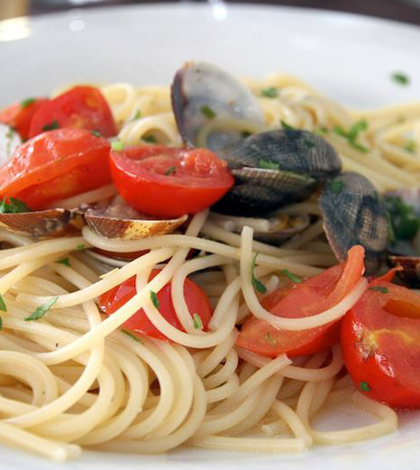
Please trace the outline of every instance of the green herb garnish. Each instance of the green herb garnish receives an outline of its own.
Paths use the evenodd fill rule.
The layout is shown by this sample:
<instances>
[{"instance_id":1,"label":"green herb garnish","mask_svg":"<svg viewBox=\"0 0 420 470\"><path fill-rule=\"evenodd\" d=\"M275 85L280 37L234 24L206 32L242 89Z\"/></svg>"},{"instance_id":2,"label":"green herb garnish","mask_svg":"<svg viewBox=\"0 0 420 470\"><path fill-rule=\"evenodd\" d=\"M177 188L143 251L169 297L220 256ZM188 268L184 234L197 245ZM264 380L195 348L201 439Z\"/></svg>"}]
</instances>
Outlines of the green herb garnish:
<instances>
[{"instance_id":1,"label":"green herb garnish","mask_svg":"<svg viewBox=\"0 0 420 470\"><path fill-rule=\"evenodd\" d=\"M135 121L141 118L142 112L141 114L141 110L138 109L132 119L132 121Z\"/></svg>"},{"instance_id":2,"label":"green herb garnish","mask_svg":"<svg viewBox=\"0 0 420 470\"><path fill-rule=\"evenodd\" d=\"M76 246L76 250L78 251L82 251L86 249L86 246L84 244L80 244Z\"/></svg>"},{"instance_id":3,"label":"green herb garnish","mask_svg":"<svg viewBox=\"0 0 420 470\"><path fill-rule=\"evenodd\" d=\"M315 147L317 145L308 139L304 139L303 142L305 146L309 149L311 149Z\"/></svg>"},{"instance_id":4,"label":"green herb garnish","mask_svg":"<svg viewBox=\"0 0 420 470\"><path fill-rule=\"evenodd\" d=\"M100 132L96 130L92 130L91 133L93 135L96 137L102 137L102 136L101 132Z\"/></svg>"},{"instance_id":5,"label":"green herb garnish","mask_svg":"<svg viewBox=\"0 0 420 470\"><path fill-rule=\"evenodd\" d=\"M143 343L142 342L140 338L129 331L125 329L122 329L121 332L128 336L137 342Z\"/></svg>"},{"instance_id":6,"label":"green herb garnish","mask_svg":"<svg viewBox=\"0 0 420 470\"><path fill-rule=\"evenodd\" d=\"M116 140L111 142L111 146L112 150L117 151L123 151L124 149L124 145L123 141L119 140Z\"/></svg>"},{"instance_id":7,"label":"green herb garnish","mask_svg":"<svg viewBox=\"0 0 420 470\"><path fill-rule=\"evenodd\" d=\"M410 82L410 78L405 74L401 72L394 72L391 76L391 77L393 80L395 82L401 85L408 85Z\"/></svg>"},{"instance_id":8,"label":"green herb garnish","mask_svg":"<svg viewBox=\"0 0 420 470\"><path fill-rule=\"evenodd\" d=\"M263 159L259 159L259 168L263 169L276 170L280 170L280 165L277 163L268 161Z\"/></svg>"},{"instance_id":9,"label":"green herb garnish","mask_svg":"<svg viewBox=\"0 0 420 470\"><path fill-rule=\"evenodd\" d=\"M414 238L420 227L420 220L415 211L414 207L404 202L400 196L386 196L385 201L388 211L388 223L392 230L394 239L405 240L410 240Z\"/></svg>"},{"instance_id":10,"label":"green herb garnish","mask_svg":"<svg viewBox=\"0 0 420 470\"><path fill-rule=\"evenodd\" d=\"M48 310L56 303L59 297L57 296L56 296L47 301L46 303L38 307L32 314L25 318L23 319L26 321L30 321L37 320L43 317Z\"/></svg>"},{"instance_id":11,"label":"green herb garnish","mask_svg":"<svg viewBox=\"0 0 420 470\"><path fill-rule=\"evenodd\" d=\"M269 98L276 98L279 96L279 92L278 88L274 87L269 87L262 90L261 91L261 96Z\"/></svg>"},{"instance_id":12,"label":"green herb garnish","mask_svg":"<svg viewBox=\"0 0 420 470\"><path fill-rule=\"evenodd\" d=\"M387 287L377 286L375 286L368 289L370 290L379 292L383 294L387 294L389 291Z\"/></svg>"},{"instance_id":13,"label":"green herb garnish","mask_svg":"<svg viewBox=\"0 0 420 470\"><path fill-rule=\"evenodd\" d=\"M154 291L150 291L150 298L153 304L156 309L159 309L160 304L157 295Z\"/></svg>"},{"instance_id":14,"label":"green herb garnish","mask_svg":"<svg viewBox=\"0 0 420 470\"><path fill-rule=\"evenodd\" d=\"M360 381L359 384L359 388L363 391L370 392L371 390L370 386L369 386L368 382L364 381Z\"/></svg>"},{"instance_id":15,"label":"green herb garnish","mask_svg":"<svg viewBox=\"0 0 420 470\"><path fill-rule=\"evenodd\" d=\"M280 121L280 122L283 128L283 129L290 130L295 130L296 128L287 123L283 120Z\"/></svg>"},{"instance_id":16,"label":"green herb garnish","mask_svg":"<svg viewBox=\"0 0 420 470\"><path fill-rule=\"evenodd\" d=\"M203 115L209 119L214 119L216 116L216 114L208 105L204 105L201 107L201 111Z\"/></svg>"},{"instance_id":17,"label":"green herb garnish","mask_svg":"<svg viewBox=\"0 0 420 470\"><path fill-rule=\"evenodd\" d=\"M203 324L200 316L196 313L194 313L193 316L193 325L195 329L202 330L203 328Z\"/></svg>"},{"instance_id":18,"label":"green herb garnish","mask_svg":"<svg viewBox=\"0 0 420 470\"><path fill-rule=\"evenodd\" d=\"M56 262L56 263L64 265L68 267L71 267L71 265L69 257L66 257L57 261Z\"/></svg>"},{"instance_id":19,"label":"green herb garnish","mask_svg":"<svg viewBox=\"0 0 420 470\"><path fill-rule=\"evenodd\" d=\"M270 332L267 332L265 335L265 341L272 344L276 344L277 343L277 339L272 337Z\"/></svg>"},{"instance_id":20,"label":"green herb garnish","mask_svg":"<svg viewBox=\"0 0 420 470\"><path fill-rule=\"evenodd\" d=\"M142 141L149 143L154 144L157 142L155 137L152 135L148 135L150 136L146 136L142 137Z\"/></svg>"},{"instance_id":21,"label":"green herb garnish","mask_svg":"<svg viewBox=\"0 0 420 470\"><path fill-rule=\"evenodd\" d=\"M164 174L165 176L169 176L176 173L176 167L169 167L165 172Z\"/></svg>"},{"instance_id":22,"label":"green herb garnish","mask_svg":"<svg viewBox=\"0 0 420 470\"><path fill-rule=\"evenodd\" d=\"M323 135L328 134L328 128L324 126L321 126L316 129L315 134L319 135Z\"/></svg>"},{"instance_id":23,"label":"green herb garnish","mask_svg":"<svg viewBox=\"0 0 420 470\"><path fill-rule=\"evenodd\" d=\"M53 120L53 121L43 126L42 129L44 131L48 131L58 129L60 128L60 125L58 121L57 120Z\"/></svg>"},{"instance_id":24,"label":"green herb garnish","mask_svg":"<svg viewBox=\"0 0 420 470\"><path fill-rule=\"evenodd\" d=\"M416 141L411 139L405 143L405 144L403 148L407 151L411 153L414 153L416 149Z\"/></svg>"},{"instance_id":25,"label":"green herb garnish","mask_svg":"<svg viewBox=\"0 0 420 470\"><path fill-rule=\"evenodd\" d=\"M21 101L20 104L21 108L25 108L27 107L36 101L36 98L30 97L32 98L28 98Z\"/></svg>"},{"instance_id":26,"label":"green herb garnish","mask_svg":"<svg viewBox=\"0 0 420 470\"><path fill-rule=\"evenodd\" d=\"M352 147L361 152L366 153L370 150L369 149L357 142L360 132L367 130L368 125L366 120L360 120L353 124L347 132L342 127L338 126L334 127L334 132L338 135L342 137L347 140L347 141Z\"/></svg>"},{"instance_id":27,"label":"green herb garnish","mask_svg":"<svg viewBox=\"0 0 420 470\"><path fill-rule=\"evenodd\" d=\"M241 133L241 137L245 139L252 135L251 132L247 131L242 131Z\"/></svg>"},{"instance_id":28,"label":"green herb garnish","mask_svg":"<svg viewBox=\"0 0 420 470\"><path fill-rule=\"evenodd\" d=\"M0 213L13 213L30 212L30 210L28 206L22 201L16 198L9 198L9 202L6 202L7 198L5 197L2 201L0 205Z\"/></svg>"},{"instance_id":29,"label":"green herb garnish","mask_svg":"<svg viewBox=\"0 0 420 470\"><path fill-rule=\"evenodd\" d=\"M288 270L286 269L280 271L281 273L282 274L288 277L292 282L297 283L301 283L303 282L302 279L297 276Z\"/></svg>"},{"instance_id":30,"label":"green herb garnish","mask_svg":"<svg viewBox=\"0 0 420 470\"><path fill-rule=\"evenodd\" d=\"M251 266L251 281L254 288L259 292L263 294L267 292L267 288L255 277L254 272L256 265L256 261L258 254L259 253L256 253L253 259Z\"/></svg>"},{"instance_id":31,"label":"green herb garnish","mask_svg":"<svg viewBox=\"0 0 420 470\"><path fill-rule=\"evenodd\" d=\"M327 184L328 189L333 193L337 194L341 193L344 189L345 186L343 181L341 180L331 180L333 181L329 181Z\"/></svg>"},{"instance_id":32,"label":"green herb garnish","mask_svg":"<svg viewBox=\"0 0 420 470\"><path fill-rule=\"evenodd\" d=\"M0 295L0 311L4 311L7 312L7 307L5 302L1 294Z\"/></svg>"}]
</instances>

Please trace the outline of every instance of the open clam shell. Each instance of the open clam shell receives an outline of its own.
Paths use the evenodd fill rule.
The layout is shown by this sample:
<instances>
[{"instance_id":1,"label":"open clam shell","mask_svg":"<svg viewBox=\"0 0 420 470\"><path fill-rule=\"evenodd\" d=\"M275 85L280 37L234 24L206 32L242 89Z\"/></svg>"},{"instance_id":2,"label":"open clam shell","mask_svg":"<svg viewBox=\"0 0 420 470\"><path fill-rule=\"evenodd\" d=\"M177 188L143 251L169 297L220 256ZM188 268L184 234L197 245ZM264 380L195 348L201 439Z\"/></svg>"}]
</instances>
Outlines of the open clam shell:
<instances>
[{"instance_id":1,"label":"open clam shell","mask_svg":"<svg viewBox=\"0 0 420 470\"><path fill-rule=\"evenodd\" d=\"M400 266L404 269L397 273L399 278L401 279L403 283L411 287L420 287L420 257L393 256L388 256L388 262L392 267L396 267Z\"/></svg>"},{"instance_id":2,"label":"open clam shell","mask_svg":"<svg viewBox=\"0 0 420 470\"><path fill-rule=\"evenodd\" d=\"M83 218L81 214L76 211L64 209L48 209L38 211L15 213L8 213L0 214L0 227L10 230L17 233L37 238L48 238L57 237L76 232L83 226Z\"/></svg>"},{"instance_id":3,"label":"open clam shell","mask_svg":"<svg viewBox=\"0 0 420 470\"><path fill-rule=\"evenodd\" d=\"M331 248L339 261L345 261L348 250L354 245L362 245L366 251L365 263L367 272L372 273L377 269L384 258L388 240L388 227L386 206L379 198L374 186L362 175L351 172L345 172L327 183L319 199L319 204L324 220L324 229Z\"/></svg>"}]
</instances>

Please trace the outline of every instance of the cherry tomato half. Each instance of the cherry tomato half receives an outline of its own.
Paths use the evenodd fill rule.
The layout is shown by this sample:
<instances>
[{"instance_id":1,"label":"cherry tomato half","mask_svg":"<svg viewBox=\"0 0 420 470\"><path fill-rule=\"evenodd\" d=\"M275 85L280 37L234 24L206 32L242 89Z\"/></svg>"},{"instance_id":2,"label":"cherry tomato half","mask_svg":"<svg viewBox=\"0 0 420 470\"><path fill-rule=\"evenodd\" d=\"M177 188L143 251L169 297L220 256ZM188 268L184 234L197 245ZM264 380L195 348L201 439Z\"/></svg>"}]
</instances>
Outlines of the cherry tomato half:
<instances>
[{"instance_id":1,"label":"cherry tomato half","mask_svg":"<svg viewBox=\"0 0 420 470\"><path fill-rule=\"evenodd\" d=\"M105 137L110 137L117 134L117 129L110 109L101 92L96 88L89 86L75 86L75 87L51 100L38 109L32 119L29 133L29 137L33 137L45 131L60 128L76 128L96 131Z\"/></svg>"},{"instance_id":2,"label":"cherry tomato half","mask_svg":"<svg viewBox=\"0 0 420 470\"><path fill-rule=\"evenodd\" d=\"M106 139L92 135L89 131L81 129L59 129L41 134L17 148L10 161L0 169L0 197L14 197L22 200L33 210L41 209L48 204L57 200L73 196L102 186L111 182L108 163L110 146Z\"/></svg>"},{"instance_id":3,"label":"cherry tomato half","mask_svg":"<svg viewBox=\"0 0 420 470\"><path fill-rule=\"evenodd\" d=\"M277 290L263 299L261 305L274 315L289 318L299 318L315 315L332 307L338 303L354 289L364 272L364 249L360 246L354 246L349 250L347 262L328 269L319 275L305 281L300 284L293 284ZM329 347L339 339L339 322L334 322L312 329L297 331L282 330L262 320L252 317L244 323L236 344L241 347L264 356L273 357L286 352L289 357L314 354Z\"/></svg>"},{"instance_id":4,"label":"cherry tomato half","mask_svg":"<svg viewBox=\"0 0 420 470\"><path fill-rule=\"evenodd\" d=\"M195 313L200 317L204 331L207 329L212 313L210 304L206 295L199 286L186 277L184 285L184 294L187 305L192 317ZM114 313L135 295L136 291L135 282L135 278L133 277L100 296L99 303L101 310L108 315ZM140 309L128 320L124 323L123 327L138 334L165 340L169 340L150 322L143 309ZM171 291L171 284L167 283L157 294L157 298L159 302L159 311L166 320L174 327L184 332L184 330L177 317L172 300ZM161 270L153 270L149 279L153 279Z\"/></svg>"},{"instance_id":5,"label":"cherry tomato half","mask_svg":"<svg viewBox=\"0 0 420 470\"><path fill-rule=\"evenodd\" d=\"M38 110L48 102L48 100L43 98L30 98L19 102L14 103L1 112L0 113L0 122L9 125L15 129L23 140L28 139L31 122L34 115Z\"/></svg>"},{"instance_id":6,"label":"cherry tomato half","mask_svg":"<svg viewBox=\"0 0 420 470\"><path fill-rule=\"evenodd\" d=\"M368 397L395 407L412 408L420 406L420 296L404 287L382 281L373 283L360 300L344 317L341 330L341 341L345 364L357 388Z\"/></svg>"},{"instance_id":7,"label":"cherry tomato half","mask_svg":"<svg viewBox=\"0 0 420 470\"><path fill-rule=\"evenodd\" d=\"M146 214L169 218L196 213L207 208L223 196L233 186L234 180L225 162L221 160L213 153L205 149L188 150L171 148L163 146L144 146L130 148L120 152L115 151L111 152L111 172L113 179L120 194L132 207Z\"/></svg>"}]
</instances>

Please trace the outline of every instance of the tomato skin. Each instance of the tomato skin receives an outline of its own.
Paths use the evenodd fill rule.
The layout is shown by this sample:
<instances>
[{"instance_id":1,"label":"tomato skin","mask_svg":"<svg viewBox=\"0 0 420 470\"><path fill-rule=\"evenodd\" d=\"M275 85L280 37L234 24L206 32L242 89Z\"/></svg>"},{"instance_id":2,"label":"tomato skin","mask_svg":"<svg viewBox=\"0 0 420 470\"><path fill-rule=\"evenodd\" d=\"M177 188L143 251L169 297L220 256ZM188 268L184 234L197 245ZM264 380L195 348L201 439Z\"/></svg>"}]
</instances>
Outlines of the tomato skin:
<instances>
[{"instance_id":1,"label":"tomato skin","mask_svg":"<svg viewBox=\"0 0 420 470\"><path fill-rule=\"evenodd\" d=\"M208 299L206 295L199 286L186 277L184 285L184 294L188 308L192 317L196 313L200 316L203 326L203 330L206 331L212 314L212 310ZM132 298L136 294L135 277L132 277L110 290L100 296L99 303L101 310L108 315L112 314ZM123 327L137 334L168 341L170 340L163 334L150 322L143 309L141 309L123 324ZM157 294L159 305L158 310L169 323L180 331L185 331L178 319L173 305L171 293L171 283L167 283ZM152 271L149 281L159 274L160 270L156 269Z\"/></svg>"},{"instance_id":2,"label":"tomato skin","mask_svg":"<svg viewBox=\"0 0 420 470\"><path fill-rule=\"evenodd\" d=\"M26 106L22 106L22 102L15 102L4 110L0 112L0 122L9 125L15 129L23 140L28 139L31 122L34 114L43 106L48 102L48 99L41 98L37 98L32 102Z\"/></svg>"},{"instance_id":3,"label":"tomato skin","mask_svg":"<svg viewBox=\"0 0 420 470\"><path fill-rule=\"evenodd\" d=\"M350 250L347 262L333 267L316 276L301 283L281 288L264 298L261 303L263 307L274 315L289 318L299 318L315 315L330 308L342 300L356 286L364 272L364 251L362 247L356 246ZM290 357L314 354L328 348L339 340L339 321L334 322L312 329L297 331L288 331L280 329L252 316L244 324L236 343L240 347L267 357L274 357L285 352Z\"/></svg>"},{"instance_id":4,"label":"tomato skin","mask_svg":"<svg viewBox=\"0 0 420 470\"><path fill-rule=\"evenodd\" d=\"M81 129L59 129L52 131L46 132L28 141L17 149L9 162L0 169L0 197L15 197L22 200L33 210L38 210L59 199L70 197L102 186L111 182L108 162L110 146L106 139L93 136L89 131Z\"/></svg>"},{"instance_id":5,"label":"tomato skin","mask_svg":"<svg viewBox=\"0 0 420 470\"><path fill-rule=\"evenodd\" d=\"M29 137L33 137L43 132L45 127L56 121L60 128L74 128L85 129L99 132L105 137L110 137L117 134L117 128L113 118L112 113L106 101L101 93L97 88L89 86L76 86L68 91L50 100L35 113L32 119L29 133Z\"/></svg>"},{"instance_id":6,"label":"tomato skin","mask_svg":"<svg viewBox=\"0 0 420 470\"><path fill-rule=\"evenodd\" d=\"M120 194L126 202L136 209L146 214L167 218L182 216L187 213L193 214L205 209L222 197L233 185L234 180L225 162L217 158L215 154L205 149L188 150L171 148L163 146L144 146L128 148L122 152L111 151L110 167L113 179ZM169 169L173 169L173 173L165 175Z\"/></svg>"},{"instance_id":7,"label":"tomato skin","mask_svg":"<svg viewBox=\"0 0 420 470\"><path fill-rule=\"evenodd\" d=\"M397 408L420 408L420 375L418 371L420 360L420 297L406 288L382 281L378 287L388 289L387 293L375 290L368 290L354 307L347 313L342 322L341 333L341 342L345 364L353 381L360 392L373 399ZM374 286L378 286L377 281Z\"/></svg>"}]
</instances>

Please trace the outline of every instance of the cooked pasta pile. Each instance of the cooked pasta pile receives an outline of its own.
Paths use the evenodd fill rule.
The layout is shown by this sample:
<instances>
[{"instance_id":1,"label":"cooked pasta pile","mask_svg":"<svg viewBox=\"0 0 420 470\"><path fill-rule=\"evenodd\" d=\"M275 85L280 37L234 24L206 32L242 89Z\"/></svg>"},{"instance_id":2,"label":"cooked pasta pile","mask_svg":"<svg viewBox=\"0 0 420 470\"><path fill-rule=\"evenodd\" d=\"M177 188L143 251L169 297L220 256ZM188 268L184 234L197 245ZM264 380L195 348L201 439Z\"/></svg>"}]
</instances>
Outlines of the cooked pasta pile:
<instances>
[{"instance_id":1,"label":"cooked pasta pile","mask_svg":"<svg viewBox=\"0 0 420 470\"><path fill-rule=\"evenodd\" d=\"M0 335L0 442L33 451L59 462L79 455L82 448L121 452L152 453L165 452L183 444L210 448L277 452L302 451L316 444L340 444L376 437L396 430L398 417L392 409L360 395L344 372L340 347L311 356L290 360L285 354L271 360L234 346L239 326L249 314L287 330L300 330L323 325L344 315L365 292L367 281L363 279L338 305L318 315L298 319L280 318L263 309L251 282L252 257L258 253L255 275L271 292L288 282L283 270L305 277L313 276L337 262L322 234L322 221L315 222L300 235L278 248L253 240L253 228L245 227L240 235L232 232L213 213L201 212L192 219L185 234L178 233L131 241L103 238L85 226L80 236L38 241L0 229L0 291L7 306ZM262 82L247 81L263 108L269 130L281 126L280 121L294 127L320 132L339 152L345 169L358 171L369 177L379 191L406 185L417 185L420 180L420 103L369 112L348 112L295 79L281 75ZM101 87L120 127L119 137L129 146L146 141L181 147L181 140L171 111L169 89L154 87L136 88L127 84L112 84ZM314 428L311 421L318 411L348 399L377 418L377 423L357 428L323 432ZM209 297L214 311L207 333L195 328L182 291L186 275L197 282ZM101 314L96 302L98 296L135 275L137 294L110 317ZM180 331L165 320L150 299L150 292L158 292L170 279L176 313L185 331ZM152 324L172 342L130 335L121 325L142 307ZM68 208L105 199L116 193L112 185L60 202L59 206ZM100 254L95 248L109 252L126 253L151 250L132 262L122 261ZM338 128L346 130L361 119L366 121L356 142L337 132ZM320 215L315 199L292 206L295 213ZM49 302L50 310L38 321L24 321L36 308ZM260 91L271 87L277 90L275 97L262 97ZM148 282L151 270L158 265L164 268ZM200 250L200 256L186 259L190 249ZM55 262L68 256L69 264ZM409 140L413 151L404 148Z\"/></svg>"}]
</instances>

